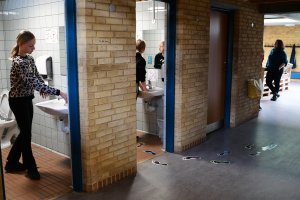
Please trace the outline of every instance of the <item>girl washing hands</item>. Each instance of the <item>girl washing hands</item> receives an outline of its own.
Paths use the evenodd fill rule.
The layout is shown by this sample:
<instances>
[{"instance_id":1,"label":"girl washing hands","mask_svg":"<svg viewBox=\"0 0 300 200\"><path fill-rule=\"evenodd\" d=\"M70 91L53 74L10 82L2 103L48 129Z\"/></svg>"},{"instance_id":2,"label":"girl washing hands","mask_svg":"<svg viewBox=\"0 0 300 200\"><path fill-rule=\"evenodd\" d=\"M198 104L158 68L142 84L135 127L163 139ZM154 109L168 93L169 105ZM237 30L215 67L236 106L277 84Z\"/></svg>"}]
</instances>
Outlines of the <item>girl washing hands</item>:
<instances>
[{"instance_id":1,"label":"girl washing hands","mask_svg":"<svg viewBox=\"0 0 300 200\"><path fill-rule=\"evenodd\" d=\"M11 173L27 170L27 176L33 180L39 180L40 177L35 160L33 156L31 145L31 139L32 133L31 133L33 114L33 107L32 100L34 97L34 90L39 91L41 96L45 98L49 95L55 95L60 96L65 99L67 104L67 94L55 88L50 87L46 85L37 70L34 59L30 54L35 50L35 46L36 40L34 35L29 31L21 31L16 38L16 43L11 52L12 62L12 66L10 74L10 78L11 88L9 94L9 104L17 122L20 132L8 155L5 167L6 172ZM23 163L20 163L20 158L22 154Z\"/></svg>"}]
</instances>

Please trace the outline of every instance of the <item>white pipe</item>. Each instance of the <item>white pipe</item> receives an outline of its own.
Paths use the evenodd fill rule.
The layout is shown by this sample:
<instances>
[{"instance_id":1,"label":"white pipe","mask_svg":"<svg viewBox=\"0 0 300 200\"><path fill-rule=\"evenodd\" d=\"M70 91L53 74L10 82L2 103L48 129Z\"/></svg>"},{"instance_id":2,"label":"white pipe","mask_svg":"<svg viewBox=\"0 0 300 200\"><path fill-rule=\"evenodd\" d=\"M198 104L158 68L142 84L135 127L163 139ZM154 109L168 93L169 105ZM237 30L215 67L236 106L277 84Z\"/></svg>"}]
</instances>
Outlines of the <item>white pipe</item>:
<instances>
[{"instance_id":1,"label":"white pipe","mask_svg":"<svg viewBox=\"0 0 300 200\"><path fill-rule=\"evenodd\" d=\"M60 129L63 133L69 133L70 131L68 126L66 126L63 120L64 119L59 119L58 124L58 125Z\"/></svg>"},{"instance_id":2,"label":"white pipe","mask_svg":"<svg viewBox=\"0 0 300 200\"><path fill-rule=\"evenodd\" d=\"M155 9L155 0L153 0L153 16L152 23L154 24L156 22Z\"/></svg>"}]
</instances>

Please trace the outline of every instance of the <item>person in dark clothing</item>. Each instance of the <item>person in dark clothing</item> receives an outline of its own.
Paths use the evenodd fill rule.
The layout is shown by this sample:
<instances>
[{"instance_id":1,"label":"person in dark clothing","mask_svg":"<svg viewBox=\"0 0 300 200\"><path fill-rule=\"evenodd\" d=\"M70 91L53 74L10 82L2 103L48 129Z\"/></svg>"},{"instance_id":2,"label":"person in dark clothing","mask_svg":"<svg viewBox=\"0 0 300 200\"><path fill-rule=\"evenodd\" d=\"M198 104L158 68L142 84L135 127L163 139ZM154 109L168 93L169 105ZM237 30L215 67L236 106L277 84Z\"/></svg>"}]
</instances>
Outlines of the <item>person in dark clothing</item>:
<instances>
[{"instance_id":1,"label":"person in dark clothing","mask_svg":"<svg viewBox=\"0 0 300 200\"><path fill-rule=\"evenodd\" d=\"M159 69L161 69L162 65L164 62L164 57L162 53L161 52L157 54L156 55L155 57L154 68Z\"/></svg>"},{"instance_id":2,"label":"person in dark clothing","mask_svg":"<svg viewBox=\"0 0 300 200\"><path fill-rule=\"evenodd\" d=\"M21 31L17 37L16 46L11 50L12 64L10 75L11 88L9 94L9 104L11 109L14 114L17 124L20 130L20 132L9 153L5 167L5 171L9 173L13 173L27 170L28 177L33 180L40 180L40 175L37 169L36 163L33 155L31 146L33 110L32 100L34 97L34 90L39 91L41 96L44 98L51 94L63 97L67 103L67 94L57 89L47 86L38 72L33 58L30 54L35 50L35 37L30 31ZM18 162L22 154L23 163Z\"/></svg>"},{"instance_id":3,"label":"person in dark clothing","mask_svg":"<svg viewBox=\"0 0 300 200\"><path fill-rule=\"evenodd\" d=\"M146 87L146 62L142 55L142 53L144 53L146 46L145 41L138 39L136 42L136 91L137 95L136 97L138 96L139 90L140 89L143 91L148 91L148 89Z\"/></svg>"},{"instance_id":4,"label":"person in dark clothing","mask_svg":"<svg viewBox=\"0 0 300 200\"><path fill-rule=\"evenodd\" d=\"M163 41L161 41L159 47L159 52L160 53L156 54L154 62L154 68L163 70L162 67L164 63L164 58L165 46L165 42ZM162 75L162 81L164 81L164 77Z\"/></svg>"},{"instance_id":5,"label":"person in dark clothing","mask_svg":"<svg viewBox=\"0 0 300 200\"><path fill-rule=\"evenodd\" d=\"M273 95L271 99L272 101L276 101L277 99L280 95L278 94L280 86L280 80L283 73L284 68L287 64L288 62L286 53L284 51L284 45L282 40L276 40L274 47L271 51L268 57L268 60L266 65L267 69L266 79L266 83L272 92ZM274 80L274 84L273 86L273 82Z\"/></svg>"},{"instance_id":6,"label":"person in dark clothing","mask_svg":"<svg viewBox=\"0 0 300 200\"><path fill-rule=\"evenodd\" d=\"M165 46L165 42L163 41L161 42L160 43L159 47L159 51L158 55L157 53L155 57L154 68L159 69L161 69L162 65L164 62L164 56Z\"/></svg>"}]
</instances>

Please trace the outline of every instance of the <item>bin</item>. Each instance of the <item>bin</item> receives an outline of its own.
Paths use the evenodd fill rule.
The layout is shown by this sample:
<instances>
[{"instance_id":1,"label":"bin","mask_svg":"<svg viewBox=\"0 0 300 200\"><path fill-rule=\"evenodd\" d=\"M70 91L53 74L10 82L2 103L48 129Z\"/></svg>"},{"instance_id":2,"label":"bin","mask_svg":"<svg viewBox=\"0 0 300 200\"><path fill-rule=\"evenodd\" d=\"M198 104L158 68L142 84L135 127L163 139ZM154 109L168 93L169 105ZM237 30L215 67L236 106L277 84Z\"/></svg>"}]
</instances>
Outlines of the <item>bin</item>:
<instances>
[{"instance_id":1,"label":"bin","mask_svg":"<svg viewBox=\"0 0 300 200\"><path fill-rule=\"evenodd\" d=\"M261 94L260 85L257 80L253 79L249 79L248 82L248 97L252 99L255 99L261 97Z\"/></svg>"}]
</instances>

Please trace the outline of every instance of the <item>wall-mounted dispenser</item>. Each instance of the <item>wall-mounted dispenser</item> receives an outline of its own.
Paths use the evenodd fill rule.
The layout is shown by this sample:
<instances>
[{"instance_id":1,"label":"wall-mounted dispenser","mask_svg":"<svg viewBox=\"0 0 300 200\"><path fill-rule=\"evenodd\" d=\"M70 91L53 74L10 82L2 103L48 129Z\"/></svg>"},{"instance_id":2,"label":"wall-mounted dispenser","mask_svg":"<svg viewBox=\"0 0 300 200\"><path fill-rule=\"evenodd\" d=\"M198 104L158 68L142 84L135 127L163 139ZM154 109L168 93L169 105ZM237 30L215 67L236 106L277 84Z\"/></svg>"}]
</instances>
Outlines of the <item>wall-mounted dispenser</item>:
<instances>
[{"instance_id":1,"label":"wall-mounted dispenser","mask_svg":"<svg viewBox=\"0 0 300 200\"><path fill-rule=\"evenodd\" d=\"M49 81L53 79L53 72L52 57L47 55L45 55L37 57L36 62L36 66L40 75L44 78L42 79Z\"/></svg>"}]
</instances>

